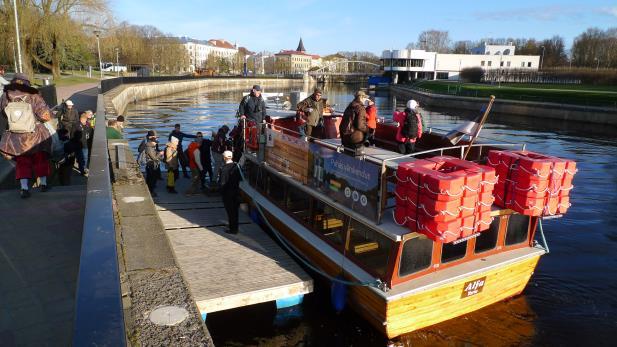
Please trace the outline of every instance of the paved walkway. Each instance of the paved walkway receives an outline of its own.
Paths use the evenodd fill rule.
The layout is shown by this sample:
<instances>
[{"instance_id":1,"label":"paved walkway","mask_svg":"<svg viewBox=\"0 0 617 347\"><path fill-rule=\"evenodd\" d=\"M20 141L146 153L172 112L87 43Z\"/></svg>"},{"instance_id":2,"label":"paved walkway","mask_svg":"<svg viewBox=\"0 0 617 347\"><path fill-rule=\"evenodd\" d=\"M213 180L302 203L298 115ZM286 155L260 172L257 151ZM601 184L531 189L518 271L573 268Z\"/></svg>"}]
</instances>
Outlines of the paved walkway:
<instances>
[{"instance_id":1,"label":"paved walkway","mask_svg":"<svg viewBox=\"0 0 617 347\"><path fill-rule=\"evenodd\" d=\"M56 91L58 103L62 102L64 100L71 99L79 111L84 111L88 109L95 111L96 107L96 98L98 91L98 83L84 83L68 86L56 87Z\"/></svg>"},{"instance_id":2,"label":"paved walkway","mask_svg":"<svg viewBox=\"0 0 617 347\"><path fill-rule=\"evenodd\" d=\"M0 346L69 346L71 340L75 293L80 254L86 191L86 181L81 177L73 177L73 185L65 187L52 187L51 191L44 193L35 188L30 199L20 199L17 188L8 188L0 191ZM96 109L96 100L97 88L80 91L72 89L61 89L70 95L79 110ZM5 171L6 182L13 183L11 170L12 164L0 158L0 174Z\"/></svg>"}]
</instances>

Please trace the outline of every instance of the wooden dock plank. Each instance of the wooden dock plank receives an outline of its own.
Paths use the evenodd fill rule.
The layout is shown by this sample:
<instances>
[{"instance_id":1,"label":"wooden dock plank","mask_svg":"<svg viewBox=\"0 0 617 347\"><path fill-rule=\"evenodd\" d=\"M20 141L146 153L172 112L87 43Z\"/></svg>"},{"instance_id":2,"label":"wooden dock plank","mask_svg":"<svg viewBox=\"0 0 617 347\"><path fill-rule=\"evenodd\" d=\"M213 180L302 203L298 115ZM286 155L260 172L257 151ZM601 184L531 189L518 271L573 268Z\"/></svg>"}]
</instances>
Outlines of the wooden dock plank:
<instances>
[{"instance_id":1,"label":"wooden dock plank","mask_svg":"<svg viewBox=\"0 0 617 347\"><path fill-rule=\"evenodd\" d=\"M263 231L256 224L241 224L239 235L226 234L223 227L176 229L166 230L177 260L198 307L203 314L259 303L266 302L297 295L310 293L313 288L313 282L306 272ZM177 225L181 219L189 220L195 225L193 218L207 219L202 215L212 210L195 210L181 211L159 211L162 220L174 220L166 225ZM208 214L208 218L217 220L217 214ZM220 209L219 213L226 219L224 210ZM177 213L183 216L171 216Z\"/></svg>"},{"instance_id":2,"label":"wooden dock plank","mask_svg":"<svg viewBox=\"0 0 617 347\"><path fill-rule=\"evenodd\" d=\"M159 215L165 228L166 229L203 227L227 225L228 219L224 208L215 208L213 209L189 210L163 211L159 211ZM250 223L251 221L247 214L241 213L239 217L239 223Z\"/></svg>"}]
</instances>

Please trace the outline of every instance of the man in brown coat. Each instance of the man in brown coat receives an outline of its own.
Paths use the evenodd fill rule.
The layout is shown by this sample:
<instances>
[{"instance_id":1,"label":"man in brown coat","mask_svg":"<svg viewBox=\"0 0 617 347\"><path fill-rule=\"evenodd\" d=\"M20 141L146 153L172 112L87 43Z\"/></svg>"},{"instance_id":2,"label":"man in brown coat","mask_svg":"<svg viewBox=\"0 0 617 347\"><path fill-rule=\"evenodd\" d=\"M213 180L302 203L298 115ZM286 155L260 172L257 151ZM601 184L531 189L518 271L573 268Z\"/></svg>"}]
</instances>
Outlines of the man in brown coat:
<instances>
[{"instance_id":1,"label":"man in brown coat","mask_svg":"<svg viewBox=\"0 0 617 347\"><path fill-rule=\"evenodd\" d=\"M348 105L344 112L342 120L339 126L339 130L342 143L346 151L357 156L359 155L363 155L363 146L365 137L368 131L366 116L366 110L364 104L368 97L364 91L361 90L356 92L354 100Z\"/></svg>"},{"instance_id":2,"label":"man in brown coat","mask_svg":"<svg viewBox=\"0 0 617 347\"><path fill-rule=\"evenodd\" d=\"M50 133L43 123L51 120L51 112L36 88L31 87L28 77L18 72L4 89L4 93L0 99L0 117L7 121L8 117L5 111L6 106L11 102L21 100L27 102L31 107L36 119L36 123L32 132L12 132L7 129L0 129L5 133L1 135L0 144L0 152L5 158L10 159L14 158L16 162L16 179L20 181L21 187L21 197L26 198L30 196L29 187L29 180L32 176L32 170L38 178L39 176L42 192L48 191L47 177L50 173L48 158L52 148L52 141Z\"/></svg>"},{"instance_id":3,"label":"man in brown coat","mask_svg":"<svg viewBox=\"0 0 617 347\"><path fill-rule=\"evenodd\" d=\"M313 129L319 125L323 120L323 111L324 105L322 99L322 92L319 88L315 88L314 93L299 103L297 105L297 111L301 112L305 115L306 119L305 130L305 135L308 137L312 137Z\"/></svg>"}]
</instances>

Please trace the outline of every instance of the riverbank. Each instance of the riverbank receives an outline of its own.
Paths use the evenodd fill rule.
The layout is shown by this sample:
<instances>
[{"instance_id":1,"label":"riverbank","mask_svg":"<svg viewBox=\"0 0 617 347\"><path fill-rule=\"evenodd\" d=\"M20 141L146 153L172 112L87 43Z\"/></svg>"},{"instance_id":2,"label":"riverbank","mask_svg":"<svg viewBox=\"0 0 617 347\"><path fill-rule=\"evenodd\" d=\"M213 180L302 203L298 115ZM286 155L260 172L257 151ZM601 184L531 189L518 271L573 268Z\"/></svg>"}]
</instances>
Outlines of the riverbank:
<instances>
[{"instance_id":1,"label":"riverbank","mask_svg":"<svg viewBox=\"0 0 617 347\"><path fill-rule=\"evenodd\" d=\"M482 83L466 83L443 81L422 81L412 84L412 88L432 93L455 96L488 97L494 94L498 100L510 100L534 102L542 102L572 105L617 108L617 87L574 84L535 84L513 83L490 84Z\"/></svg>"},{"instance_id":2,"label":"riverbank","mask_svg":"<svg viewBox=\"0 0 617 347\"><path fill-rule=\"evenodd\" d=\"M609 107L598 107L574 105L544 102L535 102L501 99L497 97L492 109L492 113L500 113L512 115L525 116L544 119L551 119L563 121L572 121L606 125L617 126L617 108ZM422 104L434 107L441 107L451 109L467 110L477 112L487 103L488 97L476 97L447 95L431 92L427 90L419 90L410 86L396 85L392 85L389 90L396 96L405 99L414 98Z\"/></svg>"}]
</instances>

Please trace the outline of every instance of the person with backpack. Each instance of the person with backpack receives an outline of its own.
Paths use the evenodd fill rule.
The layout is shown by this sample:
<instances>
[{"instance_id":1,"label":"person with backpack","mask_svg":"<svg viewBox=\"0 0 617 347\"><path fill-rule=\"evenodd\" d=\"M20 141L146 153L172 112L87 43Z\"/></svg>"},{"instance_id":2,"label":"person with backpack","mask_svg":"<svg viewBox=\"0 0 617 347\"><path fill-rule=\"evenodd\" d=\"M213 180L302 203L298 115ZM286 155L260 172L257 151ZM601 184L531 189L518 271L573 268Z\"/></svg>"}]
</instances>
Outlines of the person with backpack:
<instances>
[{"instance_id":1,"label":"person with backpack","mask_svg":"<svg viewBox=\"0 0 617 347\"><path fill-rule=\"evenodd\" d=\"M364 140L368 131L367 123L366 110L364 104L368 97L364 91L361 90L357 92L356 91L354 100L348 105L343 114L342 120L339 126L339 130L342 144L347 152L356 156L363 155Z\"/></svg>"},{"instance_id":2,"label":"person with backpack","mask_svg":"<svg viewBox=\"0 0 617 347\"><path fill-rule=\"evenodd\" d=\"M184 154L182 142L184 138L191 138L193 139L197 136L188 134L181 131L181 124L174 124L174 130L170 133L168 137L168 141L171 141L172 136L178 138L178 146L177 144L178 152L178 157L180 166L182 169L183 175L185 178L189 178L187 167L189 164L188 158Z\"/></svg>"},{"instance_id":3,"label":"person with backpack","mask_svg":"<svg viewBox=\"0 0 617 347\"><path fill-rule=\"evenodd\" d=\"M5 86L4 91L0 99L0 117L7 128L0 130L0 152L5 158L10 159L14 158L16 162L16 179L20 181L21 188L20 193L22 198L30 198L29 181L32 177L32 171L38 178L42 192L48 191L47 177L50 173L49 157L52 152L52 138L48 129L43 123L51 121L51 112L37 89L30 86L30 81L26 75L19 73L14 75L9 85Z\"/></svg>"},{"instance_id":4,"label":"person with backpack","mask_svg":"<svg viewBox=\"0 0 617 347\"><path fill-rule=\"evenodd\" d=\"M191 185L185 194L188 195L193 195L198 193L200 189L201 183L201 173L203 170L203 166L201 161L201 157L200 150L202 142L203 136L201 132L197 132L197 134L194 141L189 144L186 155L189 161L189 166L191 170Z\"/></svg>"},{"instance_id":5,"label":"person with backpack","mask_svg":"<svg viewBox=\"0 0 617 347\"><path fill-rule=\"evenodd\" d=\"M395 112L393 116L393 120L398 123L398 127L396 137L399 153L404 154L411 154L415 149L415 142L422 136L423 122L421 115L417 111L418 103L413 99L408 102L404 112Z\"/></svg>"}]
</instances>

